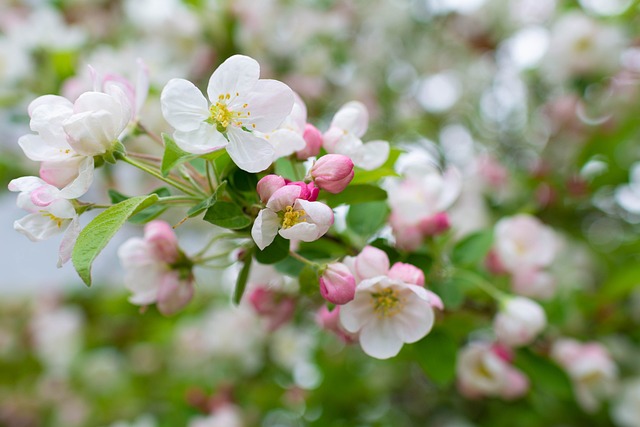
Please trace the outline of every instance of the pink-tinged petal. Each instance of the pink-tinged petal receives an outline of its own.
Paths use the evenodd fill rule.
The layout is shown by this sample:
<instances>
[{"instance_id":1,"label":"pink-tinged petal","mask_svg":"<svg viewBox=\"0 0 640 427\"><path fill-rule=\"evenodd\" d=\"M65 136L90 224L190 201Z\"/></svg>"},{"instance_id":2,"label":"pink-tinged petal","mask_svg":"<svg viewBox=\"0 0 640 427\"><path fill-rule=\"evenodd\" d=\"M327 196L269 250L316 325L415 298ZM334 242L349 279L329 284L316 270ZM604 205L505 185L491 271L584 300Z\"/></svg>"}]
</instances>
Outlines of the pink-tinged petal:
<instances>
[{"instance_id":1,"label":"pink-tinged petal","mask_svg":"<svg viewBox=\"0 0 640 427\"><path fill-rule=\"evenodd\" d=\"M293 91L294 100L294 104L290 113L289 118L293 124L295 129L299 131L304 131L307 119L307 109L305 103L295 91Z\"/></svg>"},{"instance_id":2,"label":"pink-tinged petal","mask_svg":"<svg viewBox=\"0 0 640 427\"><path fill-rule=\"evenodd\" d=\"M136 62L138 67L136 75L135 96L135 116L138 116L146 99L148 95L150 83L149 82L149 71L147 66L141 58L138 58Z\"/></svg>"},{"instance_id":3,"label":"pink-tinged petal","mask_svg":"<svg viewBox=\"0 0 640 427\"><path fill-rule=\"evenodd\" d=\"M202 122L208 118L210 114L207 101L198 88L189 81L182 79L171 79L164 88L161 94L161 105L163 115L169 124L177 130L183 132L193 131L199 128Z\"/></svg>"},{"instance_id":4,"label":"pink-tinged petal","mask_svg":"<svg viewBox=\"0 0 640 427\"><path fill-rule=\"evenodd\" d=\"M357 274L360 280L363 280L379 276L387 275L390 265L389 258L385 252L372 246L366 246L356 258L355 266Z\"/></svg>"},{"instance_id":5,"label":"pink-tinged petal","mask_svg":"<svg viewBox=\"0 0 640 427\"><path fill-rule=\"evenodd\" d=\"M64 233L62 241L59 248L59 253L57 267L60 268L67 262L71 259L72 252L76 241L79 234L81 230L80 220L77 217L72 220Z\"/></svg>"},{"instance_id":6,"label":"pink-tinged petal","mask_svg":"<svg viewBox=\"0 0 640 427\"><path fill-rule=\"evenodd\" d=\"M438 295L431 291L430 290L426 290L429 300L431 306L440 310L444 310L444 304L442 300Z\"/></svg>"},{"instance_id":7,"label":"pink-tinged petal","mask_svg":"<svg viewBox=\"0 0 640 427\"><path fill-rule=\"evenodd\" d=\"M501 397L508 400L516 399L525 395L529 389L530 385L528 378L520 371L514 368L509 367L506 371L503 388L501 391Z\"/></svg>"},{"instance_id":8,"label":"pink-tinged petal","mask_svg":"<svg viewBox=\"0 0 640 427\"><path fill-rule=\"evenodd\" d=\"M406 283L420 286L424 286L425 280L424 272L420 269L411 264L396 262L390 269L387 276L393 279L397 279Z\"/></svg>"},{"instance_id":9,"label":"pink-tinged petal","mask_svg":"<svg viewBox=\"0 0 640 427\"><path fill-rule=\"evenodd\" d=\"M378 168L386 162L388 158L390 150L388 142L384 141L372 141L365 143L359 148L357 152L351 155L355 165L364 170L373 170Z\"/></svg>"},{"instance_id":10,"label":"pink-tinged petal","mask_svg":"<svg viewBox=\"0 0 640 427\"><path fill-rule=\"evenodd\" d=\"M178 272L172 271L164 274L159 285L157 296L157 307L160 313L166 316L174 314L187 305L192 298L194 293L193 283L190 281L182 281L179 279Z\"/></svg>"},{"instance_id":11,"label":"pink-tinged petal","mask_svg":"<svg viewBox=\"0 0 640 427\"><path fill-rule=\"evenodd\" d=\"M161 264L153 264L142 268L132 268L127 271L124 278L125 286L134 294L129 297L129 302L138 305L148 305L157 301L159 287L162 282L163 277L167 272L166 267Z\"/></svg>"},{"instance_id":12,"label":"pink-tinged petal","mask_svg":"<svg viewBox=\"0 0 640 427\"><path fill-rule=\"evenodd\" d=\"M334 220L334 214L331 208L323 203L319 202L315 202L299 199L296 202L294 209L301 209L305 211L305 216L307 223L315 224L317 228L316 232L318 233L316 239L325 234L333 224Z\"/></svg>"},{"instance_id":13,"label":"pink-tinged petal","mask_svg":"<svg viewBox=\"0 0 640 427\"><path fill-rule=\"evenodd\" d=\"M370 356L379 359L387 359L396 356L400 351L403 345L402 339L397 335L393 324L385 319L380 319L373 317L362 329L359 336L359 341L363 351Z\"/></svg>"},{"instance_id":14,"label":"pink-tinged petal","mask_svg":"<svg viewBox=\"0 0 640 427\"><path fill-rule=\"evenodd\" d=\"M30 192L31 201L35 206L40 207L46 207L50 205L56 198L60 192L57 188L48 185L44 185L37 188Z\"/></svg>"},{"instance_id":15,"label":"pink-tinged petal","mask_svg":"<svg viewBox=\"0 0 640 427\"><path fill-rule=\"evenodd\" d=\"M258 181L257 186L257 191L262 202L265 203L270 199L274 192L286 185L284 178L277 175L271 174L267 175Z\"/></svg>"},{"instance_id":16,"label":"pink-tinged petal","mask_svg":"<svg viewBox=\"0 0 640 427\"><path fill-rule=\"evenodd\" d=\"M287 185L275 191L270 198L267 203L267 208L274 212L279 212L284 210L288 206L294 206L296 202L300 196L301 192L301 187L297 185Z\"/></svg>"},{"instance_id":17,"label":"pink-tinged petal","mask_svg":"<svg viewBox=\"0 0 640 427\"><path fill-rule=\"evenodd\" d=\"M228 142L225 137L221 133L217 131L215 127L205 122L201 122L199 127L193 130L186 132L176 130L173 135L174 140L180 149L188 153L195 154L204 154L219 150L227 146Z\"/></svg>"},{"instance_id":18,"label":"pink-tinged petal","mask_svg":"<svg viewBox=\"0 0 640 427\"><path fill-rule=\"evenodd\" d=\"M285 228L280 229L279 233L283 238L291 240L298 240L306 242L316 241L322 234L319 234L319 230L317 225L310 223L305 222L301 222L290 227L285 229Z\"/></svg>"},{"instance_id":19,"label":"pink-tinged petal","mask_svg":"<svg viewBox=\"0 0 640 427\"><path fill-rule=\"evenodd\" d=\"M372 318L376 316L373 310L373 306L369 292L359 292L357 288L354 299L348 303L340 307L340 312L339 316L341 325L347 332L356 333Z\"/></svg>"},{"instance_id":20,"label":"pink-tinged petal","mask_svg":"<svg viewBox=\"0 0 640 427\"><path fill-rule=\"evenodd\" d=\"M158 263L154 256L149 243L141 238L133 237L124 242L118 249L117 254L121 264L126 269L141 268L139 267L145 268L154 265Z\"/></svg>"},{"instance_id":21,"label":"pink-tinged petal","mask_svg":"<svg viewBox=\"0 0 640 427\"><path fill-rule=\"evenodd\" d=\"M268 209L263 209L258 214L251 231L252 238L261 251L272 243L278 231L280 224L280 220L277 214Z\"/></svg>"},{"instance_id":22,"label":"pink-tinged petal","mask_svg":"<svg viewBox=\"0 0 640 427\"><path fill-rule=\"evenodd\" d=\"M210 78L208 85L207 92L208 96L212 103L217 102L220 95L224 95L228 94L232 100L238 96L246 96L258 81L260 73L260 67L257 61L247 56L241 55L234 55L223 62L214 72Z\"/></svg>"},{"instance_id":23,"label":"pink-tinged petal","mask_svg":"<svg viewBox=\"0 0 640 427\"><path fill-rule=\"evenodd\" d=\"M52 162L61 161L65 161L76 155L71 146L67 143L66 139L48 140L46 141L38 135L28 134L19 138L18 143L22 149L26 157L34 161L48 161Z\"/></svg>"},{"instance_id":24,"label":"pink-tinged petal","mask_svg":"<svg viewBox=\"0 0 640 427\"><path fill-rule=\"evenodd\" d=\"M322 146L323 142L323 135L316 127L308 123L303 126L304 130L302 135L305 142L305 147L297 152L296 156L299 160L303 160L318 155Z\"/></svg>"},{"instance_id":25,"label":"pink-tinged petal","mask_svg":"<svg viewBox=\"0 0 640 427\"><path fill-rule=\"evenodd\" d=\"M335 115L331 123L331 127L336 127L354 135L355 137L360 138L364 135L368 127L368 112L365 106L361 102L355 101L351 101L342 106Z\"/></svg>"},{"instance_id":26,"label":"pink-tinged petal","mask_svg":"<svg viewBox=\"0 0 640 427\"><path fill-rule=\"evenodd\" d=\"M413 295L408 294L404 290L406 296L405 303L400 312L388 320L392 323L396 334L404 343L412 343L418 341L428 334L433 326L435 319L433 309L429 301Z\"/></svg>"},{"instance_id":27,"label":"pink-tinged petal","mask_svg":"<svg viewBox=\"0 0 640 427\"><path fill-rule=\"evenodd\" d=\"M144 239L149 245L154 258L167 264L171 264L177 261L179 256L178 241L177 237L172 227L167 222L160 220L155 220L146 224L144 228Z\"/></svg>"},{"instance_id":28,"label":"pink-tinged petal","mask_svg":"<svg viewBox=\"0 0 640 427\"><path fill-rule=\"evenodd\" d=\"M263 132L270 132L278 128L292 111L294 100L293 91L285 84L279 81L265 79L257 82L248 94L241 97L230 103L230 110L235 111L241 111L251 115L242 120L247 128L253 128L258 131ZM247 105L245 109L244 104Z\"/></svg>"},{"instance_id":29,"label":"pink-tinged petal","mask_svg":"<svg viewBox=\"0 0 640 427\"><path fill-rule=\"evenodd\" d=\"M94 161L93 157L83 157L85 158L80 158L81 160L77 166L77 176L72 182L60 191L60 197L68 199L75 199L82 196L87 192L93 181L94 167Z\"/></svg>"},{"instance_id":30,"label":"pink-tinged petal","mask_svg":"<svg viewBox=\"0 0 640 427\"><path fill-rule=\"evenodd\" d=\"M227 146L227 151L233 161L239 168L248 172L255 173L265 170L270 166L274 159L274 150L273 146L263 139L259 138L248 132L234 128L228 129L229 143Z\"/></svg>"}]
</instances>

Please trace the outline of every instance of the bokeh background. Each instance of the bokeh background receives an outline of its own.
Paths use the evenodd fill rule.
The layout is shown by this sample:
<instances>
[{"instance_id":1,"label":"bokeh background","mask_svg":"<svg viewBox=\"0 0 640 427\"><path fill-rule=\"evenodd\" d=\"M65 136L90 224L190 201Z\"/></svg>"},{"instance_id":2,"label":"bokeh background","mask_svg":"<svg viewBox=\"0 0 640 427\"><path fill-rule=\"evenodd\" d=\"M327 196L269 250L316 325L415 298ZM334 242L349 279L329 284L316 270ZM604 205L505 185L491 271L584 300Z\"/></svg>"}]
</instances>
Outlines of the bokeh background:
<instances>
[{"instance_id":1,"label":"bokeh background","mask_svg":"<svg viewBox=\"0 0 640 427\"><path fill-rule=\"evenodd\" d=\"M640 294L634 289L640 282L640 0L259 0L50 0L3 0L0 9L0 425L13 426L289 426L631 426L615 410L625 400L640 402L636 377L640 375ZM522 399L508 403L495 398L473 401L462 398L455 388L456 351L471 335L482 336L491 319L460 292L444 291L446 321L423 341L408 347L395 359L377 362L321 330L302 303L293 322L269 334L250 307L233 307L228 300L236 268L197 272L198 295L185 311L171 318L128 304L115 251L128 236L141 234L140 227L126 226L95 263L95 286L87 290L70 266L55 269L57 240L34 244L12 230L12 222L22 216L6 186L13 177L37 174L37 165L24 157L16 141L29 131L28 104L39 95L54 93L73 98L92 87L88 64L99 70L134 78L139 57L148 66L151 88L142 114L144 125L158 132L171 130L160 114L159 93L169 79L181 76L204 86L215 66L237 52L259 60L262 76L280 79L292 87L306 102L310 120L324 131L339 106L352 99L365 102L371 115L368 139L384 139L400 149L419 148L440 162L457 166L465 176L463 191L450 213L456 237L491 228L498 218L521 212L533 213L563 236L565 247L552 267L559 286L558 296L545 304L551 333L604 343L618 366L619 382L596 411L589 413L577 404L569 378L554 362L537 355L545 352L544 341L536 352L522 353L516 363L533 379L530 392ZM106 169L90 197L103 201L110 186L128 194L154 187L127 167ZM185 248L196 247L203 223L180 229ZM197 421L211 412L218 418Z\"/></svg>"}]
</instances>

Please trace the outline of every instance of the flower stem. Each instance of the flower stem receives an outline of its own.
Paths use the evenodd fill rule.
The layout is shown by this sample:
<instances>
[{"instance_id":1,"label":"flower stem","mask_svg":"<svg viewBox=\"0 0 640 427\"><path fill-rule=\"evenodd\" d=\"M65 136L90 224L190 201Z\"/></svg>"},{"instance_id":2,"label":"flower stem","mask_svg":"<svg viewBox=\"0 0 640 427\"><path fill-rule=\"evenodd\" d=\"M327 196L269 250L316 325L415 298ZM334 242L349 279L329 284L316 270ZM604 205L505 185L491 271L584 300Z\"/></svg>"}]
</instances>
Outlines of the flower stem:
<instances>
[{"instance_id":1,"label":"flower stem","mask_svg":"<svg viewBox=\"0 0 640 427\"><path fill-rule=\"evenodd\" d=\"M197 196L197 193L192 190L183 184L170 178L162 176L162 174L158 171L153 169L147 165L143 163L137 161L127 156L122 156L121 159L127 163L157 178L178 189L183 192L192 196Z\"/></svg>"},{"instance_id":2,"label":"flower stem","mask_svg":"<svg viewBox=\"0 0 640 427\"><path fill-rule=\"evenodd\" d=\"M164 143L161 137L147 128L140 122L138 122L137 125L139 130L143 133L147 135L158 144L163 147L164 147Z\"/></svg>"},{"instance_id":3,"label":"flower stem","mask_svg":"<svg viewBox=\"0 0 640 427\"><path fill-rule=\"evenodd\" d=\"M313 267L318 267L321 265L304 257L293 251L289 251L289 255L295 259Z\"/></svg>"}]
</instances>

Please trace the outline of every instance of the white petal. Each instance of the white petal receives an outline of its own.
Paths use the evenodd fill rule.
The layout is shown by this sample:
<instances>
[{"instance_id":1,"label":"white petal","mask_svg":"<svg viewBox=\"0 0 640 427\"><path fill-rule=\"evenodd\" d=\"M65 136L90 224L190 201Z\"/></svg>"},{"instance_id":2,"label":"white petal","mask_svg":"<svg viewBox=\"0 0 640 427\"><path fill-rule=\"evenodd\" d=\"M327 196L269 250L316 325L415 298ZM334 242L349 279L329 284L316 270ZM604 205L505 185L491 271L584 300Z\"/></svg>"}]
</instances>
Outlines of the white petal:
<instances>
[{"instance_id":1,"label":"white petal","mask_svg":"<svg viewBox=\"0 0 640 427\"><path fill-rule=\"evenodd\" d=\"M442 176L443 183L439 199L436 208L437 212L441 212L450 207L460 194L462 187L462 176L456 167L450 167L445 170Z\"/></svg>"},{"instance_id":2,"label":"white petal","mask_svg":"<svg viewBox=\"0 0 640 427\"><path fill-rule=\"evenodd\" d=\"M355 137L360 138L364 135L368 127L368 112L365 106L361 102L355 101L351 101L342 106L335 115L331 123L331 127L336 127L354 135Z\"/></svg>"},{"instance_id":3,"label":"white petal","mask_svg":"<svg viewBox=\"0 0 640 427\"><path fill-rule=\"evenodd\" d=\"M247 95L242 96L230 104L230 110L235 111L239 111L250 112L250 116L243 120L246 124L247 129L251 125L255 125L255 129L262 132L270 132L277 128L291 112L293 107L294 99L293 91L285 84L279 81L273 80L259 80ZM246 108L241 107L246 103Z\"/></svg>"},{"instance_id":4,"label":"white petal","mask_svg":"<svg viewBox=\"0 0 640 427\"><path fill-rule=\"evenodd\" d=\"M268 209L262 209L259 213L253 225L251 232L252 237L258 247L262 250L269 245L274 239L278 231L278 227L280 226L280 221L276 213Z\"/></svg>"},{"instance_id":5,"label":"white petal","mask_svg":"<svg viewBox=\"0 0 640 427\"><path fill-rule=\"evenodd\" d=\"M306 142L300 134L288 129L279 129L269 134L265 135L265 139L274 147L275 152L274 159L291 155L295 152L301 150L306 147Z\"/></svg>"},{"instance_id":6,"label":"white petal","mask_svg":"<svg viewBox=\"0 0 640 427\"><path fill-rule=\"evenodd\" d=\"M29 104L28 108L28 112L29 116L32 116L37 108L42 106L53 107L61 107L69 109L70 111L73 109L73 105L68 99L61 96L55 95L44 95L35 99Z\"/></svg>"},{"instance_id":7,"label":"white petal","mask_svg":"<svg viewBox=\"0 0 640 427\"><path fill-rule=\"evenodd\" d=\"M254 173L262 171L268 168L273 161L274 155L274 148L264 140L255 136L248 132L233 128L230 128L228 132L229 140L227 147L227 151L234 162L239 168L248 172Z\"/></svg>"},{"instance_id":8,"label":"white petal","mask_svg":"<svg viewBox=\"0 0 640 427\"><path fill-rule=\"evenodd\" d=\"M31 176L27 176L14 179L9 183L8 188L10 191L17 192L30 192L41 186L48 184L40 178Z\"/></svg>"},{"instance_id":9,"label":"white petal","mask_svg":"<svg viewBox=\"0 0 640 427\"><path fill-rule=\"evenodd\" d=\"M434 311L429 301L412 294L407 294L407 292L403 292L406 297L404 305L401 309L401 312L389 319L393 324L396 333L404 343L413 343L423 338L431 329L434 323Z\"/></svg>"},{"instance_id":10,"label":"white petal","mask_svg":"<svg viewBox=\"0 0 640 427\"><path fill-rule=\"evenodd\" d=\"M71 219L76 217L76 213L75 209L73 205L69 200L58 198L52 202L48 207L47 205L47 211L56 217L60 219Z\"/></svg>"},{"instance_id":11,"label":"white petal","mask_svg":"<svg viewBox=\"0 0 640 427\"><path fill-rule=\"evenodd\" d=\"M371 318L375 317L375 313L373 311L373 305L371 300L371 296L369 292L361 292L357 291L354 300L346 304L341 306L339 314L340 322L344 329L352 333L358 332Z\"/></svg>"},{"instance_id":12,"label":"white petal","mask_svg":"<svg viewBox=\"0 0 640 427\"><path fill-rule=\"evenodd\" d=\"M188 132L198 129L203 121L209 117L208 105L207 101L198 88L189 81L182 79L171 79L164 88L161 94L161 105L163 115L169 124L177 130L184 132Z\"/></svg>"},{"instance_id":13,"label":"white petal","mask_svg":"<svg viewBox=\"0 0 640 427\"><path fill-rule=\"evenodd\" d=\"M402 340L396 333L389 319L373 317L362 329L359 336L360 345L365 353L373 357L380 359L387 359L397 355L401 349L403 344Z\"/></svg>"},{"instance_id":14,"label":"white petal","mask_svg":"<svg viewBox=\"0 0 640 427\"><path fill-rule=\"evenodd\" d=\"M77 154L72 149L65 139L53 139L45 141L43 138L37 135L29 134L19 138L18 143L22 149L26 157L34 161L50 161L52 162L66 160Z\"/></svg>"},{"instance_id":15,"label":"white petal","mask_svg":"<svg viewBox=\"0 0 640 427\"><path fill-rule=\"evenodd\" d=\"M30 127L33 131L38 132L41 137L47 141L59 139L64 140L65 135L61 124L73 114L73 104L65 98L53 95L46 95L38 98L29 105L29 114L31 118Z\"/></svg>"},{"instance_id":16,"label":"white petal","mask_svg":"<svg viewBox=\"0 0 640 427\"><path fill-rule=\"evenodd\" d=\"M234 55L226 60L215 70L210 79L208 84L207 93L209 98L213 103L217 102L219 96L229 94L232 99L236 97L236 92L241 96L246 96L248 93L258 81L260 72L260 67L257 61L247 56L241 55Z\"/></svg>"},{"instance_id":17,"label":"white petal","mask_svg":"<svg viewBox=\"0 0 640 427\"><path fill-rule=\"evenodd\" d=\"M304 209L307 222L317 225L319 234L316 238L325 234L334 222L334 217L333 210L328 206L320 202L312 202L300 199L296 203L295 209Z\"/></svg>"},{"instance_id":18,"label":"white petal","mask_svg":"<svg viewBox=\"0 0 640 427\"><path fill-rule=\"evenodd\" d=\"M75 243L79 234L81 230L80 222L77 217L72 220L64 234L62 241L59 248L59 253L57 267L61 268L63 264L64 264L70 260Z\"/></svg>"},{"instance_id":19,"label":"white petal","mask_svg":"<svg viewBox=\"0 0 640 427\"><path fill-rule=\"evenodd\" d=\"M173 136L175 141L179 148L188 153L197 154L203 154L218 150L226 146L228 142L225 137L210 124L205 122L200 122L200 126L193 130L185 132L179 130L175 131Z\"/></svg>"},{"instance_id":20,"label":"white petal","mask_svg":"<svg viewBox=\"0 0 640 427\"><path fill-rule=\"evenodd\" d=\"M32 241L41 241L61 233L66 229L66 224L63 222L59 228L57 223L50 218L40 213L32 213L14 222L14 229L19 232L25 235Z\"/></svg>"},{"instance_id":21,"label":"white petal","mask_svg":"<svg viewBox=\"0 0 640 427\"><path fill-rule=\"evenodd\" d=\"M306 222L301 222L296 224L289 228L285 229L284 228L279 231L279 234L283 237L290 240L300 240L305 242L309 242L317 240L321 235L318 231L318 227L314 224Z\"/></svg>"},{"instance_id":22,"label":"white petal","mask_svg":"<svg viewBox=\"0 0 640 427\"><path fill-rule=\"evenodd\" d=\"M390 149L387 141L371 141L370 142L364 143L352 157L355 166L359 167L365 170L373 170L383 165L388 159Z\"/></svg>"},{"instance_id":23,"label":"white petal","mask_svg":"<svg viewBox=\"0 0 640 427\"><path fill-rule=\"evenodd\" d=\"M84 157L79 165L77 177L67 186L61 190L60 197L63 197L67 199L75 199L82 196L87 192L93 181L94 163L93 157Z\"/></svg>"}]
</instances>

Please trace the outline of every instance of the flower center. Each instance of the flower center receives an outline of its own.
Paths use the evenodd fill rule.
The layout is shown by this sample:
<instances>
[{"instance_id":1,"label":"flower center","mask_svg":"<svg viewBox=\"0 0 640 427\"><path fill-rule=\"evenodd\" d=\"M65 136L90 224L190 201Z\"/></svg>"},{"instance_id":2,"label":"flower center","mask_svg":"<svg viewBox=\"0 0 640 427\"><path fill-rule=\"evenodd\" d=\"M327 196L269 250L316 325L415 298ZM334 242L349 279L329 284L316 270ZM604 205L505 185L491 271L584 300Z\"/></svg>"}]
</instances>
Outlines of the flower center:
<instances>
[{"instance_id":1,"label":"flower center","mask_svg":"<svg viewBox=\"0 0 640 427\"><path fill-rule=\"evenodd\" d=\"M286 229L291 227L301 222L306 222L306 218L301 218L306 214L304 210L295 211L292 206L286 206L284 212L282 224L282 228Z\"/></svg>"},{"instance_id":2,"label":"flower center","mask_svg":"<svg viewBox=\"0 0 640 427\"><path fill-rule=\"evenodd\" d=\"M396 291L388 287L378 292L371 294L373 301L374 310L377 315L381 317L392 317L400 311L402 305Z\"/></svg>"},{"instance_id":3,"label":"flower center","mask_svg":"<svg viewBox=\"0 0 640 427\"><path fill-rule=\"evenodd\" d=\"M57 227L60 228L61 228L63 223L65 220L55 216L54 215L50 213L45 211L41 211L42 215L47 218L56 223Z\"/></svg>"},{"instance_id":4,"label":"flower center","mask_svg":"<svg viewBox=\"0 0 640 427\"><path fill-rule=\"evenodd\" d=\"M222 133L225 132L227 128L232 121L233 117L233 113L230 111L225 103L218 101L209 108L211 115L210 117L217 130ZM222 95L219 97L223 97Z\"/></svg>"}]
</instances>

